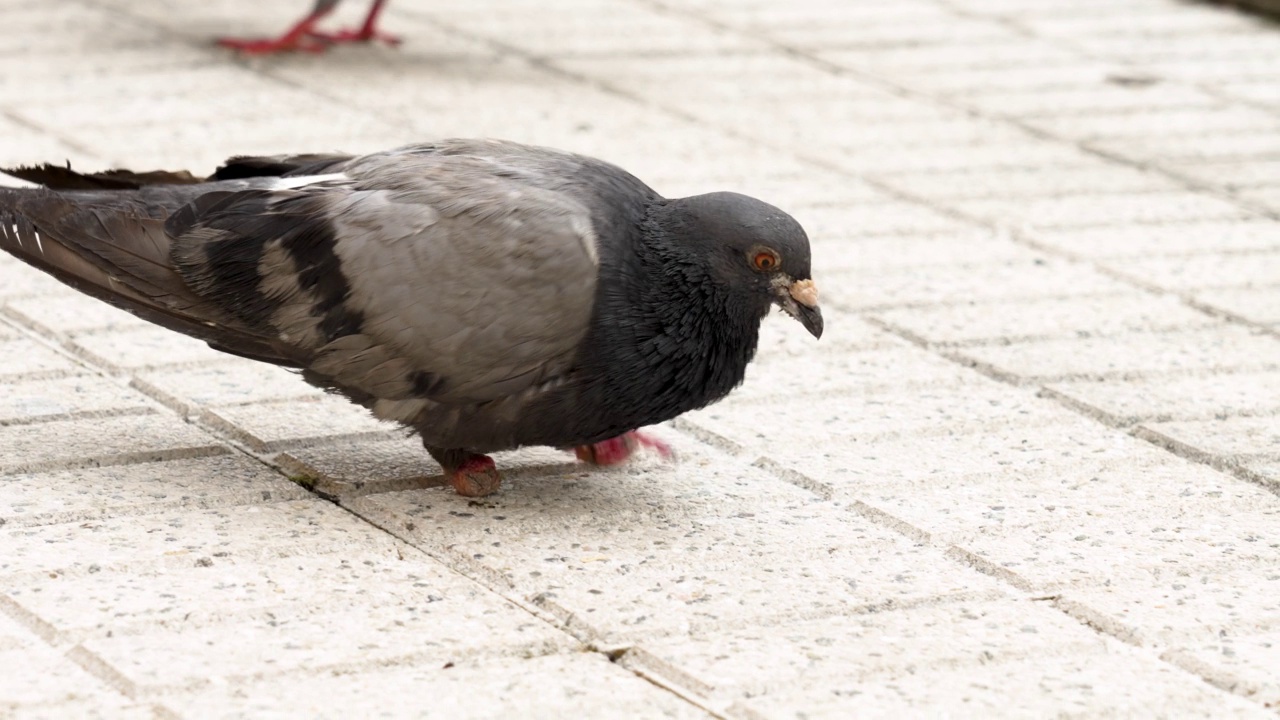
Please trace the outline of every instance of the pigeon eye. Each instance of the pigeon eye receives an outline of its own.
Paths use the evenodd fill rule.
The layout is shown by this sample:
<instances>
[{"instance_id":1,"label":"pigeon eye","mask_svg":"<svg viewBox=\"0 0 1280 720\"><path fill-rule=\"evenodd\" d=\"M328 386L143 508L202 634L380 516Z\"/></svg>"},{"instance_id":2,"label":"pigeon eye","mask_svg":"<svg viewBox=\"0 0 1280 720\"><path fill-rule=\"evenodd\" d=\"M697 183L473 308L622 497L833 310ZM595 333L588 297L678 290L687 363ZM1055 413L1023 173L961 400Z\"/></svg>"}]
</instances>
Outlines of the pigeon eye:
<instances>
[{"instance_id":1,"label":"pigeon eye","mask_svg":"<svg viewBox=\"0 0 1280 720\"><path fill-rule=\"evenodd\" d=\"M775 252L765 249L756 249L751 256L751 261L754 268L758 271L765 272L773 270L780 264L780 258Z\"/></svg>"}]
</instances>

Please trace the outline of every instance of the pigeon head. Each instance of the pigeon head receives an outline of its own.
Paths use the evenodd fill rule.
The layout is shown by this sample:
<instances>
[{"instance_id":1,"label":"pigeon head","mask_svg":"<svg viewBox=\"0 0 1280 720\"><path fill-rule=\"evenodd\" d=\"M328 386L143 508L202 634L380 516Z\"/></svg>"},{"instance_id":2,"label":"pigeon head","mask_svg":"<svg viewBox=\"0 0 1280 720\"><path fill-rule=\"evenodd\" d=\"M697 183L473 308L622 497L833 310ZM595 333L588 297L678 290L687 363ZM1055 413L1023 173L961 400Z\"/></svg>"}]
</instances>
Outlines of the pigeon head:
<instances>
[{"instance_id":1,"label":"pigeon head","mask_svg":"<svg viewBox=\"0 0 1280 720\"><path fill-rule=\"evenodd\" d=\"M822 337L823 321L818 304L817 288L811 277L811 257L808 237L797 221L784 211L754 198L731 192L717 192L670 201L681 217L684 243L699 252L718 284L741 296L763 315L772 303L800 322L815 338Z\"/></svg>"}]
</instances>

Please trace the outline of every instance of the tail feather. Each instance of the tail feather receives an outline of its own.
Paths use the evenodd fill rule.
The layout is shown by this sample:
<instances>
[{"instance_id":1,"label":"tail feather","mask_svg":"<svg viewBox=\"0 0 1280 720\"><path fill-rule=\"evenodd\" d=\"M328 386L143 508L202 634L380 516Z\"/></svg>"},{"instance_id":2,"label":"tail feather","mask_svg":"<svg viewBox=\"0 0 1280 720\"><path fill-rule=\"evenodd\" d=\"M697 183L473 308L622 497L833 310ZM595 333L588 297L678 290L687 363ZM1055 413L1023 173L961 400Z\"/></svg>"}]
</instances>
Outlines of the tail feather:
<instances>
[{"instance_id":1,"label":"tail feather","mask_svg":"<svg viewBox=\"0 0 1280 720\"><path fill-rule=\"evenodd\" d=\"M145 190L129 188L110 189L104 185L127 180L76 174L67 169L64 173L13 173L24 179L41 177L60 187L75 186L70 190L0 188L0 248L76 289L161 326L204 340L219 350L287 366L300 366L302 359L293 357L273 339L245 326L193 292L170 261L170 239L164 230L164 219L202 192L190 183L150 187Z\"/></svg>"}]
</instances>

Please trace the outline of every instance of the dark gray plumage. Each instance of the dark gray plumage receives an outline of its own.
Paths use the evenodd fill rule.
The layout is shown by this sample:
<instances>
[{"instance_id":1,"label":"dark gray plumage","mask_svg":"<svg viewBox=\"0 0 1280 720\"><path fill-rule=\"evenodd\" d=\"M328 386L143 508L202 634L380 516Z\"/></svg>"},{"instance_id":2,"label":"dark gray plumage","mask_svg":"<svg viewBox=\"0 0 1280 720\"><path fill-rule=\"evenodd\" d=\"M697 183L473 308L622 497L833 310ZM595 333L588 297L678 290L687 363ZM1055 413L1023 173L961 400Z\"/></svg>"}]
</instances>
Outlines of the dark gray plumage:
<instances>
[{"instance_id":1,"label":"dark gray plumage","mask_svg":"<svg viewBox=\"0 0 1280 720\"><path fill-rule=\"evenodd\" d=\"M570 153L500 141L450 140L357 157L328 155L235 158L205 181L183 173L111 172L87 176L53 166L7 171L45 188L0 191L0 247L80 290L227 352L300 370L308 382L343 394L385 419L414 428L461 494L482 495L495 491L500 477L484 453L527 445L577 447L580 459L603 464L619 462L647 438L633 431L716 401L740 383L755 351L760 320L776 303L817 336L822 332L806 234L788 214L757 200L728 192L668 200L614 165Z\"/></svg>"}]
</instances>

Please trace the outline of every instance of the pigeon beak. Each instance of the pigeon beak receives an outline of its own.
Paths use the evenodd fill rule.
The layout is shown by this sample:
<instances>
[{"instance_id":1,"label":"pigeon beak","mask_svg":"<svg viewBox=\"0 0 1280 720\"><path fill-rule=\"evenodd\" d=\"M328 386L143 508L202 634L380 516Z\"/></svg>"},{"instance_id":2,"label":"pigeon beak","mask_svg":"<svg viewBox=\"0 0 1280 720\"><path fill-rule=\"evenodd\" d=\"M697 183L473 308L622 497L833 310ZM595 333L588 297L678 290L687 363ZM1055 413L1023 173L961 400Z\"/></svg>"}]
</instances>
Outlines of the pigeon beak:
<instances>
[{"instance_id":1,"label":"pigeon beak","mask_svg":"<svg viewBox=\"0 0 1280 720\"><path fill-rule=\"evenodd\" d=\"M785 282L774 282L778 297L777 301L782 310L797 320L816 338L820 338L824 329L824 323L818 304L818 295L816 286L813 280L807 279L791 281L789 277Z\"/></svg>"},{"instance_id":2,"label":"pigeon beak","mask_svg":"<svg viewBox=\"0 0 1280 720\"><path fill-rule=\"evenodd\" d=\"M823 335L824 324L820 309L816 306L811 307L796 303L798 313L796 317L807 330L817 339Z\"/></svg>"}]
</instances>

